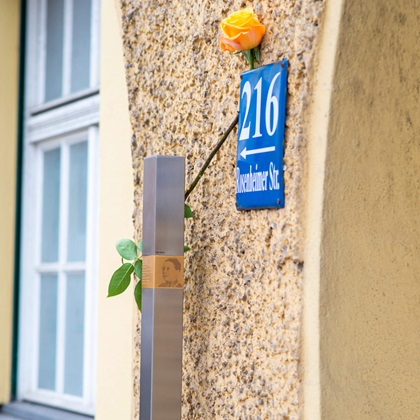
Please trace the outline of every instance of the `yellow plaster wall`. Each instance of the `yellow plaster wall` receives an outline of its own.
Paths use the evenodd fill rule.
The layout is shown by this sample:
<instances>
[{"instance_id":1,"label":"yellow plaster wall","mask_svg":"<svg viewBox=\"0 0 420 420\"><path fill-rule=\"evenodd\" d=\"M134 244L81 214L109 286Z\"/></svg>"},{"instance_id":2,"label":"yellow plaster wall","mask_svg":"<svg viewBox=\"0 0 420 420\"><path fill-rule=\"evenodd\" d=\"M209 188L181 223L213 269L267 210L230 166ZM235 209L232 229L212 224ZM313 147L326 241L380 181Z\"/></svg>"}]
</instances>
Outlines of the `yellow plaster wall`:
<instances>
[{"instance_id":1,"label":"yellow plaster wall","mask_svg":"<svg viewBox=\"0 0 420 420\"><path fill-rule=\"evenodd\" d=\"M133 234L132 214L133 202L133 182L130 143L131 134L128 115L127 91L125 83L121 36L117 2L103 1L101 5L101 77L100 158L100 181L99 266L97 370L96 419L100 420L131 419L133 396L133 373L132 362L134 301L131 292L111 299L106 299L109 280L113 272L121 263L113 244L123 237L131 238Z\"/></svg>"},{"instance_id":2,"label":"yellow plaster wall","mask_svg":"<svg viewBox=\"0 0 420 420\"><path fill-rule=\"evenodd\" d=\"M416 419L420 412L420 111L420 43L419 34L420 8L417 0L396 0L389 2L378 0L346 0L342 17L332 101L326 166L320 296L322 417L326 419Z\"/></svg>"},{"instance_id":3,"label":"yellow plaster wall","mask_svg":"<svg viewBox=\"0 0 420 420\"><path fill-rule=\"evenodd\" d=\"M0 130L0 194L1 198L0 213L0 264L1 270L0 293L0 404L9 401L10 395L11 373L12 330L13 320L14 250L16 182L17 117L18 113L19 36L19 2L14 0L0 0Z\"/></svg>"},{"instance_id":4,"label":"yellow plaster wall","mask_svg":"<svg viewBox=\"0 0 420 420\"><path fill-rule=\"evenodd\" d=\"M334 91L334 79L335 65L339 51L337 50L340 31L340 26L344 0L334 0L327 3L325 7L314 67L314 82L312 86L312 98L308 115L308 168L306 186L305 252L303 315L303 350L304 404L303 417L308 420L317 420L321 418L321 390L320 359L320 316L319 305L321 270L321 255L323 223L325 170L328 141L328 131L331 113L331 101Z\"/></svg>"},{"instance_id":5,"label":"yellow plaster wall","mask_svg":"<svg viewBox=\"0 0 420 420\"><path fill-rule=\"evenodd\" d=\"M287 57L290 61L286 132L285 165L286 209L237 212L235 204L236 129L222 149L189 201L196 217L186 223L186 241L192 249L185 258L183 378L183 418L199 419L254 418L299 418L302 409L301 330L304 233L303 229L307 134L305 128L306 108L309 101L313 59L324 2L311 0L237 1L216 0L212 1L179 0L171 2L156 0L121 0L125 57L131 121L133 132L132 147L135 176L135 223L137 236L141 235L142 170L144 157L156 154L182 155L187 157L187 183L191 181L219 137L234 118L238 106L240 73L248 68L243 58L220 52L218 40L220 21L230 13L244 7L252 7L268 29L262 45L263 65ZM139 349L135 360L138 367Z\"/></svg>"}]
</instances>

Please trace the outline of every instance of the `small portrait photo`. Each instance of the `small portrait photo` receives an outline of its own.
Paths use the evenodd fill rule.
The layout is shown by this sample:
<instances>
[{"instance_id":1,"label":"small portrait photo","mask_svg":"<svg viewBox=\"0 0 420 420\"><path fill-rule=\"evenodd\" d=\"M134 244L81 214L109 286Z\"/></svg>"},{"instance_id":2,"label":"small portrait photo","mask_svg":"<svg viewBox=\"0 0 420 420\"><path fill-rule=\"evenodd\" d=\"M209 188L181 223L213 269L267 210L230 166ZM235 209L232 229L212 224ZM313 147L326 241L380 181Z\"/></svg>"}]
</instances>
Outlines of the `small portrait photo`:
<instances>
[{"instance_id":1,"label":"small portrait photo","mask_svg":"<svg viewBox=\"0 0 420 420\"><path fill-rule=\"evenodd\" d=\"M181 256L179 259L174 257L170 257L163 260L162 267L161 265L160 282L158 283L158 287L167 288L183 288L183 259ZM159 273L156 274L159 275Z\"/></svg>"}]
</instances>

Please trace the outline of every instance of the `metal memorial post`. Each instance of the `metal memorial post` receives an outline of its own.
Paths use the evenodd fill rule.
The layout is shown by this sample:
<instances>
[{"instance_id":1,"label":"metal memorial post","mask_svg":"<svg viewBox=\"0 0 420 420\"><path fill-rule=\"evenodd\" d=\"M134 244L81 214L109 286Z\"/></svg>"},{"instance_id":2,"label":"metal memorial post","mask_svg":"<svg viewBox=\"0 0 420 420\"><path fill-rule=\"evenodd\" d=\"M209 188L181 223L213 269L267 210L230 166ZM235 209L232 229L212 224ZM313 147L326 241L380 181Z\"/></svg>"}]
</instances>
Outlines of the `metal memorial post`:
<instances>
[{"instance_id":1,"label":"metal memorial post","mask_svg":"<svg viewBox=\"0 0 420 420\"><path fill-rule=\"evenodd\" d=\"M182 342L183 288L184 222L185 161L183 157L155 156L144 159L143 230L143 280L141 334L140 420L170 420L181 419Z\"/></svg>"}]
</instances>

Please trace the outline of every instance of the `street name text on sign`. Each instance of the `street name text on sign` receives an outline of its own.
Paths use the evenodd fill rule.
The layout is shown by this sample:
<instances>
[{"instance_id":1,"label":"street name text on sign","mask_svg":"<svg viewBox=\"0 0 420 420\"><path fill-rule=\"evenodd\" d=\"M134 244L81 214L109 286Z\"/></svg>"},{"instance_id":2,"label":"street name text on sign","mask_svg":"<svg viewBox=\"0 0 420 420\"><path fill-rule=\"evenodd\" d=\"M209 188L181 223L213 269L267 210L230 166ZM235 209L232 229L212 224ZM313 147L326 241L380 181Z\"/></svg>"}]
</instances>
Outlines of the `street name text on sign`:
<instances>
[{"instance_id":1,"label":"street name text on sign","mask_svg":"<svg viewBox=\"0 0 420 420\"><path fill-rule=\"evenodd\" d=\"M239 210L274 208L284 207L284 192L283 169L284 139L288 60L278 62L255 69L243 73L241 77L238 135L236 178L236 203Z\"/></svg>"}]
</instances>

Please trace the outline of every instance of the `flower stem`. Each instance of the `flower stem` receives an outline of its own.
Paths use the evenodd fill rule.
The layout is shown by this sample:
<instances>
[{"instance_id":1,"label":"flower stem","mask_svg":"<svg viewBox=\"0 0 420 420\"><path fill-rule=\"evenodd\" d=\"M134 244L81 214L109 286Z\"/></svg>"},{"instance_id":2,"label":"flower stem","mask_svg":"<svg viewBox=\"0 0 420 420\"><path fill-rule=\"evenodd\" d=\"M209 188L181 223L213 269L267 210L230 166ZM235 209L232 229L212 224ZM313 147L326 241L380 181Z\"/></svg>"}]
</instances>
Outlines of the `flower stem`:
<instances>
[{"instance_id":1,"label":"flower stem","mask_svg":"<svg viewBox=\"0 0 420 420\"><path fill-rule=\"evenodd\" d=\"M196 177L187 190L185 194L185 201L187 199L194 189L202 177L205 171L211 162L213 158L219 150L226 140L230 133L237 124L238 122L238 113L230 125L224 133L215 147L210 154Z\"/></svg>"},{"instance_id":2,"label":"flower stem","mask_svg":"<svg viewBox=\"0 0 420 420\"><path fill-rule=\"evenodd\" d=\"M241 51L245 58L249 64L250 65L250 69L254 69L255 57L255 49L250 49L252 50L245 50Z\"/></svg>"},{"instance_id":3,"label":"flower stem","mask_svg":"<svg viewBox=\"0 0 420 420\"><path fill-rule=\"evenodd\" d=\"M254 69L255 68L254 63L255 61L254 52L255 51L251 50L250 58L250 62L249 62L251 70L252 69Z\"/></svg>"}]
</instances>

